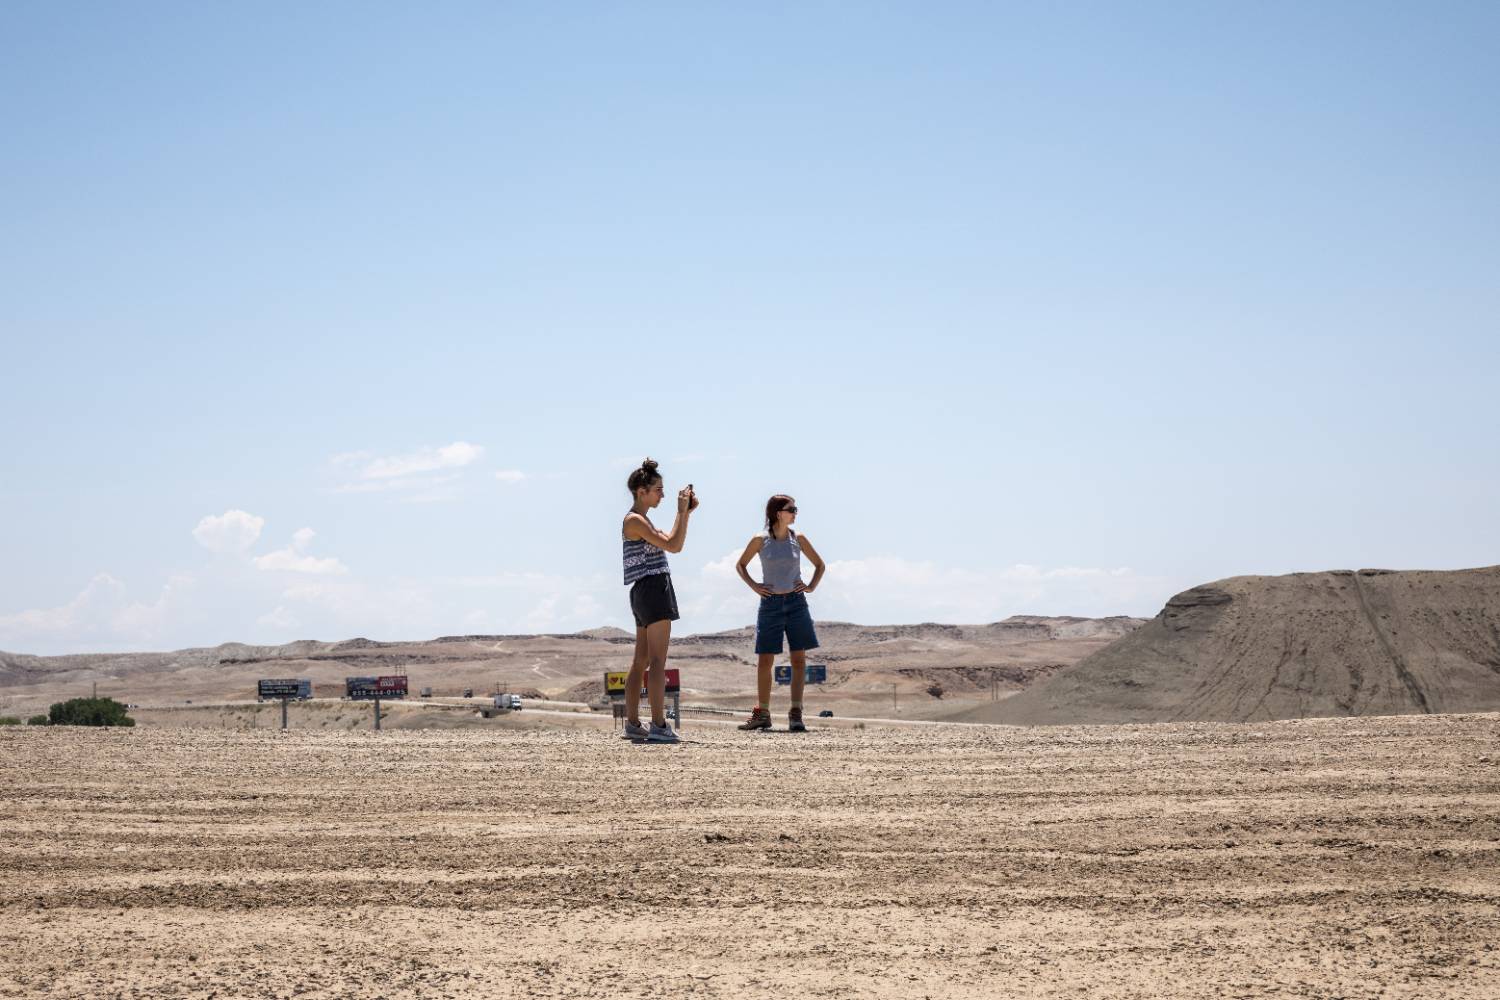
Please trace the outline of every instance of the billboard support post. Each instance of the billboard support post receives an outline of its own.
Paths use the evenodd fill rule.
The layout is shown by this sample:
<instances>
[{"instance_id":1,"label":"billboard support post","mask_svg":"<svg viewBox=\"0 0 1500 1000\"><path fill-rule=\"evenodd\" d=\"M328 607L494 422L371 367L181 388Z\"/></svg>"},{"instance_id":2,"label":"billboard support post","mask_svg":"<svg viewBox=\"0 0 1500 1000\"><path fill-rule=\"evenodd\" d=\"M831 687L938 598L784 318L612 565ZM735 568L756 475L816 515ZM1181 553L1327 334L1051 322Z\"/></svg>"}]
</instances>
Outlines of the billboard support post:
<instances>
[{"instance_id":1,"label":"billboard support post","mask_svg":"<svg viewBox=\"0 0 1500 1000\"><path fill-rule=\"evenodd\" d=\"M374 702L374 728L377 732L382 729L382 716L380 702L384 699L403 699L407 696L409 689L408 677L403 674L376 676L345 677L345 698L352 700L368 700Z\"/></svg>"},{"instance_id":2,"label":"billboard support post","mask_svg":"<svg viewBox=\"0 0 1500 1000\"><path fill-rule=\"evenodd\" d=\"M301 700L311 696L311 681L293 678L281 678L277 679L260 679L257 683L257 702L275 699L281 702L281 730L285 731L288 727L288 702L293 699ZM255 717L258 726L258 710Z\"/></svg>"}]
</instances>

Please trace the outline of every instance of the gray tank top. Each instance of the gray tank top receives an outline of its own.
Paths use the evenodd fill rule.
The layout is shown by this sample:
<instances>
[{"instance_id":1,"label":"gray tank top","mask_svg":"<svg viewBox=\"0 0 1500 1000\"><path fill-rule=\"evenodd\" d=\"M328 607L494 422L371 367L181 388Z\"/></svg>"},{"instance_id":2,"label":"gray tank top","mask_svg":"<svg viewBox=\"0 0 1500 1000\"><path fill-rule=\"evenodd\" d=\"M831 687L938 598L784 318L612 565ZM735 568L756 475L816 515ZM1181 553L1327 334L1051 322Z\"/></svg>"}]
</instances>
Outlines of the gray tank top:
<instances>
[{"instance_id":1,"label":"gray tank top","mask_svg":"<svg viewBox=\"0 0 1500 1000\"><path fill-rule=\"evenodd\" d=\"M789 529L786 539L778 540L769 532L765 533L762 547L759 554L762 568L763 584L775 593L789 593L794 589L800 578L801 549L794 532Z\"/></svg>"}]
</instances>

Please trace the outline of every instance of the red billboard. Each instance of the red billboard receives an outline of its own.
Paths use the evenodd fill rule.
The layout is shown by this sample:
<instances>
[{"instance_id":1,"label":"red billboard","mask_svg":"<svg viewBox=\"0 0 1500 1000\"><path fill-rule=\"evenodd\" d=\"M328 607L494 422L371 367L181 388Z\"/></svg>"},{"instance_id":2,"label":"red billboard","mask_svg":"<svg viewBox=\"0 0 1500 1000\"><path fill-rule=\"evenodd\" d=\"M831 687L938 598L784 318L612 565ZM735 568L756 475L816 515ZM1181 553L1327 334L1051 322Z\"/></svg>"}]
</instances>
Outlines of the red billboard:
<instances>
[{"instance_id":1,"label":"red billboard","mask_svg":"<svg viewBox=\"0 0 1500 1000\"><path fill-rule=\"evenodd\" d=\"M606 693L612 696L623 696L628 675L626 671L612 671L605 673L605 679ZM680 691L680 670L676 668L668 668L665 672L665 693L676 693ZM643 686L643 694L646 692Z\"/></svg>"}]
</instances>

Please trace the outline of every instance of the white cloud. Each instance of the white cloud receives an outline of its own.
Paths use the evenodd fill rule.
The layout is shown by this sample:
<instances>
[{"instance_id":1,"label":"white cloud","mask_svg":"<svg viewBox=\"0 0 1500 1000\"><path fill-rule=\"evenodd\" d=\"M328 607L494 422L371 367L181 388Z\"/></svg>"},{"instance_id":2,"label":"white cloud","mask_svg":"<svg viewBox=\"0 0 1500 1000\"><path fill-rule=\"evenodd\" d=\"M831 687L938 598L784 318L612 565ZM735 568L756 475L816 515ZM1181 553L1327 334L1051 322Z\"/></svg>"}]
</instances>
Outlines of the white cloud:
<instances>
[{"instance_id":1,"label":"white cloud","mask_svg":"<svg viewBox=\"0 0 1500 1000\"><path fill-rule=\"evenodd\" d=\"M99 573L92 578L78 595L63 605L0 616L0 647L27 652L33 648L106 651L128 648L139 649L159 640L178 624L196 581L183 573L171 576L152 603L130 602L124 583L107 573Z\"/></svg>"},{"instance_id":2,"label":"white cloud","mask_svg":"<svg viewBox=\"0 0 1500 1000\"><path fill-rule=\"evenodd\" d=\"M232 509L219 516L204 516L192 532L195 539L210 551L225 553L246 552L258 539L265 522L262 518L237 509Z\"/></svg>"},{"instance_id":3,"label":"white cloud","mask_svg":"<svg viewBox=\"0 0 1500 1000\"><path fill-rule=\"evenodd\" d=\"M1016 614L1067 615L1098 617L1121 614L1153 615L1167 598L1188 584L1140 574L1128 568L1061 567L1049 569L1025 565L979 569L948 567L896 557L878 556L830 562L823 582L811 599L815 617L872 624L912 623L924 621L975 624L997 621ZM757 598L734 571L740 552L734 551L702 566L696 577L683 580L676 588L690 631L735 627L753 622ZM810 579L811 566L804 566L804 579ZM758 574L757 564L752 563L752 577Z\"/></svg>"},{"instance_id":4,"label":"white cloud","mask_svg":"<svg viewBox=\"0 0 1500 1000\"><path fill-rule=\"evenodd\" d=\"M509 484L517 484L529 478L526 473L519 470L511 469L497 470L494 477L500 481Z\"/></svg>"},{"instance_id":5,"label":"white cloud","mask_svg":"<svg viewBox=\"0 0 1500 1000\"><path fill-rule=\"evenodd\" d=\"M440 487L453 482L459 478L457 473L439 476L416 476L396 479L366 480L346 484L333 488L332 493L372 493L413 491Z\"/></svg>"},{"instance_id":6,"label":"white cloud","mask_svg":"<svg viewBox=\"0 0 1500 1000\"><path fill-rule=\"evenodd\" d=\"M254 561L257 568L264 571L284 571L313 574L345 574L349 570L336 557L320 558L298 554L290 547L258 557Z\"/></svg>"},{"instance_id":7,"label":"white cloud","mask_svg":"<svg viewBox=\"0 0 1500 1000\"><path fill-rule=\"evenodd\" d=\"M298 619L288 611L284 605L279 605L271 611L258 617L256 623L279 631L298 627L300 623Z\"/></svg>"},{"instance_id":8,"label":"white cloud","mask_svg":"<svg viewBox=\"0 0 1500 1000\"><path fill-rule=\"evenodd\" d=\"M298 528L282 548L253 557L247 550L260 537L264 519L233 509L201 521L193 534L205 548L237 556L208 560L196 573L172 575L153 597L133 600L122 581L100 572L66 603L0 615L0 648L49 653L141 649L169 649L231 641L279 642L298 635L344 638L418 639L453 633L571 632L604 624L632 629L627 595L614 568L592 573L537 572L519 568L493 574L405 579L356 575L338 558L313 553L321 541L311 528ZM883 624L920 622L982 623L1026 613L1090 616L1154 614L1171 594L1194 582L1148 576L1126 568L1007 566L963 568L890 556L835 560L811 604L816 618ZM707 563L674 556L676 589L683 615L678 634L723 630L753 623L757 598L735 574L738 547ZM396 494L419 498L421 490Z\"/></svg>"},{"instance_id":9,"label":"white cloud","mask_svg":"<svg viewBox=\"0 0 1500 1000\"><path fill-rule=\"evenodd\" d=\"M363 451L343 453L332 457L331 464L346 475L354 467L359 466L355 479L327 489L334 493L393 493L392 499L402 503L435 503L457 499L460 494L456 483L463 474L460 470L477 462L486 450L481 446L458 440L448 445L423 448L411 453L382 456ZM507 474L502 472L497 478L505 479Z\"/></svg>"},{"instance_id":10,"label":"white cloud","mask_svg":"<svg viewBox=\"0 0 1500 1000\"><path fill-rule=\"evenodd\" d=\"M479 459L485 450L482 446L460 441L436 448L424 448L412 453L377 458L365 465L360 474L362 479L385 479L410 476L444 469L468 466Z\"/></svg>"},{"instance_id":11,"label":"white cloud","mask_svg":"<svg viewBox=\"0 0 1500 1000\"><path fill-rule=\"evenodd\" d=\"M265 571L283 571L319 575L348 573L348 569L339 559L332 557L319 558L306 554L306 550L310 545L316 533L310 528L305 527L295 532L291 543L288 547L254 558L253 562L257 569Z\"/></svg>"},{"instance_id":12,"label":"white cloud","mask_svg":"<svg viewBox=\"0 0 1500 1000\"><path fill-rule=\"evenodd\" d=\"M125 588L123 583L106 573L99 573L93 577L81 592L68 603L52 608L27 610L0 617L0 637L5 637L9 645L10 637L38 633L54 633L76 630L106 615L112 614L125 604Z\"/></svg>"}]
</instances>

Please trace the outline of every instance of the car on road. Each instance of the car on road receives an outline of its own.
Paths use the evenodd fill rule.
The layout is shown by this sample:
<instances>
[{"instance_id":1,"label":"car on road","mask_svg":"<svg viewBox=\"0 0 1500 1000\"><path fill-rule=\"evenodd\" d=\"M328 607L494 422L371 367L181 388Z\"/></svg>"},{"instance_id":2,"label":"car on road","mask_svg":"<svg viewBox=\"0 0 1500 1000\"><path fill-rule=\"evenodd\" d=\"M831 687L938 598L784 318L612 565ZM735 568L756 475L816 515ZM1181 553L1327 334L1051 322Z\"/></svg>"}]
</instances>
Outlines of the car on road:
<instances>
[{"instance_id":1,"label":"car on road","mask_svg":"<svg viewBox=\"0 0 1500 1000\"><path fill-rule=\"evenodd\" d=\"M819 711L818 716L820 718L831 718L835 715L831 710L826 709Z\"/></svg>"}]
</instances>

